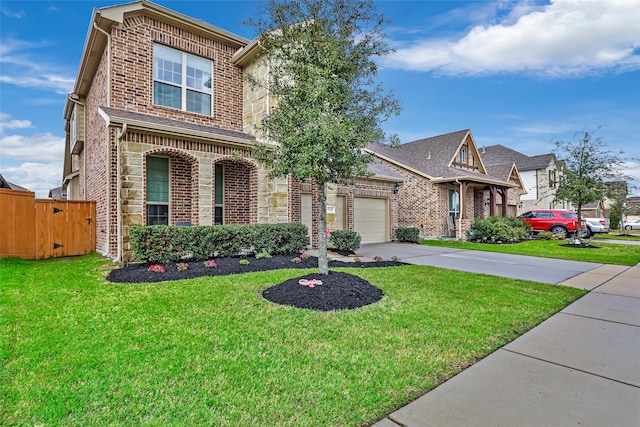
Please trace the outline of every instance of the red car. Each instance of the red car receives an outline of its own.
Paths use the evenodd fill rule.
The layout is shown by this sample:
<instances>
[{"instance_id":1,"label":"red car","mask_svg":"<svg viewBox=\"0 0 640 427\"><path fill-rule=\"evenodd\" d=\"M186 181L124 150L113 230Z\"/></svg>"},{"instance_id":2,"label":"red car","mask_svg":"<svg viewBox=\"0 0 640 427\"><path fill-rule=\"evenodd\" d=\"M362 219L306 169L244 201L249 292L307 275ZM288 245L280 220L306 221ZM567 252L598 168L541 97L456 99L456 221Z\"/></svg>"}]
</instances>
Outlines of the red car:
<instances>
[{"instance_id":1,"label":"red car","mask_svg":"<svg viewBox=\"0 0 640 427\"><path fill-rule=\"evenodd\" d=\"M531 225L532 232L536 233L542 231L549 231L555 234L563 233L567 235L576 231L578 227L578 218L576 213L572 211L561 209L536 209L521 214L518 218L527 222ZM583 219L581 227L583 236L589 233L584 220Z\"/></svg>"}]
</instances>

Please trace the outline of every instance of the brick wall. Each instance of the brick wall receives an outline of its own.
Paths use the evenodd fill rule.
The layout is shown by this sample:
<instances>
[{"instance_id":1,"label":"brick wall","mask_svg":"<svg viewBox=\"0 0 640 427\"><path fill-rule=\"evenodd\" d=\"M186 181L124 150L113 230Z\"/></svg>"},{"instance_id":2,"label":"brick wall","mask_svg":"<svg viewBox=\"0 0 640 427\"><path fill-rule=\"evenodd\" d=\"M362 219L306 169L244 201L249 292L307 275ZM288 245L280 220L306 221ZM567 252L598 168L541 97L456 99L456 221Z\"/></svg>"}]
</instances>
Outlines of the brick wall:
<instances>
[{"instance_id":1,"label":"brick wall","mask_svg":"<svg viewBox=\"0 0 640 427\"><path fill-rule=\"evenodd\" d=\"M220 162L224 165L224 207L225 205L224 219L226 224L252 224L257 222L257 171L255 165L229 160L224 160Z\"/></svg>"},{"instance_id":2,"label":"brick wall","mask_svg":"<svg viewBox=\"0 0 640 427\"><path fill-rule=\"evenodd\" d=\"M209 125L231 130L242 131L243 127L242 116L242 70L232 64L231 58L237 49L220 42L159 21L145 16L126 18L121 28L113 28L112 33L112 107L120 108L204 125ZM211 116L188 112L161 106L153 105L153 48L155 42L213 61L213 107Z\"/></svg>"},{"instance_id":3,"label":"brick wall","mask_svg":"<svg viewBox=\"0 0 640 427\"><path fill-rule=\"evenodd\" d=\"M398 220L397 195L395 191L395 183L381 180L359 178L353 180L353 184L327 184L326 201L327 206L336 205L337 196L345 196L346 202L346 230L354 230L354 197L368 197L385 198L388 202L388 227L391 239L395 239L395 230L399 227ZM306 193L312 194L312 230L309 230L313 248L317 247L317 186L308 181L304 182L291 178L289 182L289 192L290 218L291 222L301 222L302 218L301 194ZM327 227L334 230L331 214L327 214Z\"/></svg>"},{"instance_id":4,"label":"brick wall","mask_svg":"<svg viewBox=\"0 0 640 427\"><path fill-rule=\"evenodd\" d=\"M96 251L105 254L109 254L111 250L109 242L113 229L109 221L110 200L109 184L111 176L109 169L111 151L111 135L103 119L98 112L98 106L108 104L108 88L107 83L108 61L106 50L102 57L90 90L86 99L86 112L87 120L86 139L84 149L80 154L86 162L79 162L80 180L80 194L82 199L96 200Z\"/></svg>"}]
</instances>

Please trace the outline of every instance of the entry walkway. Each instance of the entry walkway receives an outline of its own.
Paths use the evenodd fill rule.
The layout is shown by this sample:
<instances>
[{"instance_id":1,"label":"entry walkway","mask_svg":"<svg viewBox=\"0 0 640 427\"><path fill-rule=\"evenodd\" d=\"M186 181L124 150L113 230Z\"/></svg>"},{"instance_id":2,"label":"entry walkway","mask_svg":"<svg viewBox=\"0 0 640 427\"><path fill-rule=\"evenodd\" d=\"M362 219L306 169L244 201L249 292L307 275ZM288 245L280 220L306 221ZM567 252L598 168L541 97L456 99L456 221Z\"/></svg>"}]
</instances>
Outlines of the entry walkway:
<instances>
[{"instance_id":1,"label":"entry walkway","mask_svg":"<svg viewBox=\"0 0 640 427\"><path fill-rule=\"evenodd\" d=\"M387 259L395 256L408 263L435 266L570 286L586 289L589 293L525 334L426 394L377 422L373 427L474 426L640 426L640 264L634 267L545 259L541 258L425 246L387 243L364 245L357 253L365 261L377 255Z\"/></svg>"}]
</instances>

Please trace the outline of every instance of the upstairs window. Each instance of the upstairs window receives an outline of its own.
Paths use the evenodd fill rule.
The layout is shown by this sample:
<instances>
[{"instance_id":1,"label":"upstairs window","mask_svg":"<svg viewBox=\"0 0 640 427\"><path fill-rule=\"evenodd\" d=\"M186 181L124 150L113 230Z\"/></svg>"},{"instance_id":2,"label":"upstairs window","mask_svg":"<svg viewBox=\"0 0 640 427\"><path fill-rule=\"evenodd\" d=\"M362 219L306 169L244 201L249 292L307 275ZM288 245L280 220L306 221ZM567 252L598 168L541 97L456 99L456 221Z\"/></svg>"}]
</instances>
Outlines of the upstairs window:
<instances>
[{"instance_id":1,"label":"upstairs window","mask_svg":"<svg viewBox=\"0 0 640 427\"><path fill-rule=\"evenodd\" d=\"M464 147L460 149L460 161L462 164L466 164L467 163L466 148L465 149Z\"/></svg>"},{"instance_id":2,"label":"upstairs window","mask_svg":"<svg viewBox=\"0 0 640 427\"><path fill-rule=\"evenodd\" d=\"M212 108L212 62L208 60L193 55L160 45L154 45L153 87L153 104L211 116Z\"/></svg>"},{"instance_id":3,"label":"upstairs window","mask_svg":"<svg viewBox=\"0 0 640 427\"><path fill-rule=\"evenodd\" d=\"M557 183L556 178L556 171L554 170L549 170L549 187L551 188L555 188Z\"/></svg>"}]
</instances>

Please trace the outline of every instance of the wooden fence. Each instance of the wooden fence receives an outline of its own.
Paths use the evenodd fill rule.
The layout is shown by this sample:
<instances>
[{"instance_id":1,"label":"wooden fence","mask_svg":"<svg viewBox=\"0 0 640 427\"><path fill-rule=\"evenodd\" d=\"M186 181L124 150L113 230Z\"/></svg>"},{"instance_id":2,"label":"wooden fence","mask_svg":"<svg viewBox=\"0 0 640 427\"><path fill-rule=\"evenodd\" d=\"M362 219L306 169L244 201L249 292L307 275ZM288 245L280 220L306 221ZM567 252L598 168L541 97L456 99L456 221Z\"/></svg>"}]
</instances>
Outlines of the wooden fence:
<instances>
[{"instance_id":1,"label":"wooden fence","mask_svg":"<svg viewBox=\"0 0 640 427\"><path fill-rule=\"evenodd\" d=\"M95 202L87 201L74 201L43 199L35 199L34 192L0 189L0 257L15 257L38 260L56 257L79 255L94 252L96 248L96 227L95 223L96 207Z\"/></svg>"}]
</instances>

